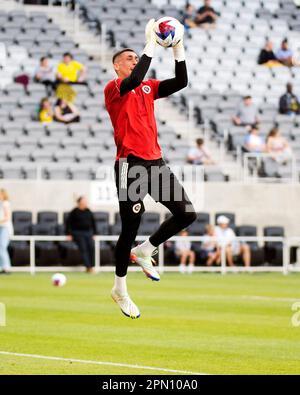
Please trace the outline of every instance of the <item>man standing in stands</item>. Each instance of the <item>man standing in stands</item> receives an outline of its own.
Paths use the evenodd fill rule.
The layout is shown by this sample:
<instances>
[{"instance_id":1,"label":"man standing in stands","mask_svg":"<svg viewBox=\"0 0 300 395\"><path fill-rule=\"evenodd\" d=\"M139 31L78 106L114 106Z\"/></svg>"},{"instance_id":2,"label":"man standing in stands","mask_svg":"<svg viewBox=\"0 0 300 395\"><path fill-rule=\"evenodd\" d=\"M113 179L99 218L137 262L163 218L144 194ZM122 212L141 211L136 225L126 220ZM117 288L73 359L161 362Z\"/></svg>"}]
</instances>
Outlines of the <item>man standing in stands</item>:
<instances>
[{"instance_id":1,"label":"man standing in stands","mask_svg":"<svg viewBox=\"0 0 300 395\"><path fill-rule=\"evenodd\" d=\"M66 233L70 241L74 241L77 245L82 257L87 273L92 273L94 264L94 242L93 238L96 233L96 226L93 214L88 207L88 203L85 196L82 196L77 199L77 207L72 210L69 214L67 219L66 228Z\"/></svg>"},{"instance_id":2,"label":"man standing in stands","mask_svg":"<svg viewBox=\"0 0 300 395\"><path fill-rule=\"evenodd\" d=\"M122 227L121 233L115 249L116 267L115 283L111 295L125 315L132 318L140 317L140 311L128 294L126 279L128 265L130 259L140 265L146 276L155 281L159 281L160 277L153 264L152 256L158 246L177 233L188 226L197 218L191 203L180 183L162 158L162 153L159 145L154 110L154 100L166 97L186 87L188 82L184 48L182 40L173 48L175 63L175 78L162 81L152 79L144 80L153 58L156 45L156 38L154 30L155 19L151 19L146 27L146 46L140 59L134 50L127 48L116 53L112 59L117 78L109 82L104 90L106 107L114 128L114 135L117 148L115 171ZM143 243L131 250L134 241L139 227L142 215L145 210L143 200L147 193L170 210L173 215L160 225L159 229Z\"/></svg>"}]
</instances>

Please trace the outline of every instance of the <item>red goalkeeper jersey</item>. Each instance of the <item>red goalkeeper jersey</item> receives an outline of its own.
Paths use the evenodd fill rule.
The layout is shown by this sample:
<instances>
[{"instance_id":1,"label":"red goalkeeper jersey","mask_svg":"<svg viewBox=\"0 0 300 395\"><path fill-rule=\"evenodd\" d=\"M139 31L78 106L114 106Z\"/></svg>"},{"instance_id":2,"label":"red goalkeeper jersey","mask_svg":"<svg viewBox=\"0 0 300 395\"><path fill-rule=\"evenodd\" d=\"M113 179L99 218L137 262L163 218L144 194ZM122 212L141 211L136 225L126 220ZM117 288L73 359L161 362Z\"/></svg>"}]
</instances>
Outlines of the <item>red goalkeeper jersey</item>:
<instances>
[{"instance_id":1,"label":"red goalkeeper jersey","mask_svg":"<svg viewBox=\"0 0 300 395\"><path fill-rule=\"evenodd\" d=\"M154 100L158 99L158 89L160 81L152 79L143 81L137 88L121 96L120 89L121 79L118 78L109 82L106 86L104 91L106 108L110 116L114 131L114 137L117 148L117 154L116 159L125 158L130 154L148 160L160 159L162 155L160 147L158 143L157 129L154 111Z\"/></svg>"}]
</instances>

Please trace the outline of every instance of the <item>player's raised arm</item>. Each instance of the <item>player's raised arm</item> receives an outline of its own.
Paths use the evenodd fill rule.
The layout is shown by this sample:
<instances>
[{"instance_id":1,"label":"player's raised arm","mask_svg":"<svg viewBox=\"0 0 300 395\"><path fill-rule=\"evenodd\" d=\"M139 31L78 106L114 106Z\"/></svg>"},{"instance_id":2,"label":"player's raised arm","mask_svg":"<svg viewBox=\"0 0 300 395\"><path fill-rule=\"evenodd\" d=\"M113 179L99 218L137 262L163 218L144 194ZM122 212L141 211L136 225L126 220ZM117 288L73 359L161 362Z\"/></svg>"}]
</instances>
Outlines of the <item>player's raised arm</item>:
<instances>
[{"instance_id":1,"label":"player's raised arm","mask_svg":"<svg viewBox=\"0 0 300 395\"><path fill-rule=\"evenodd\" d=\"M166 97L186 87L188 83L188 77L185 59L185 51L183 42L183 38L177 45L173 47L173 51L175 62L175 78L165 80L160 82L158 90L158 96L161 98Z\"/></svg>"},{"instance_id":2,"label":"player's raised arm","mask_svg":"<svg viewBox=\"0 0 300 395\"><path fill-rule=\"evenodd\" d=\"M129 76L123 79L120 86L120 92L121 96L122 96L139 86L143 80L150 66L152 59L154 55L156 45L156 41L154 29L155 20L151 19L147 24L145 29L146 43L142 56L134 68Z\"/></svg>"}]
</instances>

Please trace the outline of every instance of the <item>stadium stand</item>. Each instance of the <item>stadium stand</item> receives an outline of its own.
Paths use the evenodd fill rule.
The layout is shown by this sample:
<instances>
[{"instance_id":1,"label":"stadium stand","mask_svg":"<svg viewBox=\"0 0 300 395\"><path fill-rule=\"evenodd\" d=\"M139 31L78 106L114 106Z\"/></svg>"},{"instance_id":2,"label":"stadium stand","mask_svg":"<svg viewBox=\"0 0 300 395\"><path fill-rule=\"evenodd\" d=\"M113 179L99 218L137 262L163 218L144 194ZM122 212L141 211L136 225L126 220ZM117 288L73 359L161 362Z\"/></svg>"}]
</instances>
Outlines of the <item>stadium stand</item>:
<instances>
[{"instance_id":1,"label":"stadium stand","mask_svg":"<svg viewBox=\"0 0 300 395\"><path fill-rule=\"evenodd\" d=\"M37 222L32 224L32 212L25 212L15 211L13 214L13 222L16 235L41 235L60 236L65 235L65 226L68 213L63 213L63 223L59 224L57 212L37 212ZM75 243L68 241L61 241L57 242L49 241L36 241L36 248L37 266L77 266L82 264L81 258L77 247ZM262 245L256 242L248 242L251 249L251 265L255 266L268 265L281 266L283 261L283 247L281 242L266 242ZM119 215L117 212L114 217L114 223L110 225L108 212L102 211L100 212L94 212L97 234L106 235L115 235L119 233L121 224ZM10 252L13 266L25 266L29 264L29 246L28 242L22 241L12 241L10 247ZM143 217L139 231L139 235L149 235L159 226L160 220L160 214L155 212L146 212ZM246 237L251 236L257 236L258 232L257 227L253 225L235 225L235 214L221 212L215 214L215 218L221 215L226 215L230 220L230 227L234 229L237 235ZM205 226L213 220L208 212L198 213L197 220L187 229L190 236L203 236L205 233ZM100 251L101 265L110 266L114 264L114 258L113 249L116 242L101 242ZM175 253L174 242L167 242L164 249L165 259L165 265L173 265L179 263L178 258ZM284 227L266 227L262 230L265 236L284 237ZM206 264L201 255L201 242L193 242L193 248L196 253L196 266L202 266ZM237 261L237 264L241 265L241 261Z\"/></svg>"},{"instance_id":2,"label":"stadium stand","mask_svg":"<svg viewBox=\"0 0 300 395\"><path fill-rule=\"evenodd\" d=\"M221 15L214 30L189 29L188 37L185 41L189 63L190 77L190 88L171 100L188 114L190 106L194 108L195 122L209 122L212 128L212 136L219 144L223 144L234 157L240 156L236 152L241 152L246 131L232 125L231 119L242 96L252 95L256 104L259 108L261 134L264 139L273 125L277 124L292 147L297 162L298 174L300 160L297 139L299 124L297 117L291 118L278 116L278 103L280 95L285 91L285 84L290 81L294 81L297 93L300 87L297 83L299 68L287 68L281 67L267 68L257 64L258 55L266 40L270 39L278 49L283 38L287 38L291 49L298 55L299 28L300 30L298 11L292 0L284 1L273 0L265 1L256 0L249 2L241 0L230 1L214 0L213 5ZM82 17L93 30L99 32L106 26L111 46L132 46L138 50L142 50L142 44L139 38L143 31L145 22L150 16L168 15L180 18L186 1L172 1L157 0L141 3L137 1L130 2L121 0L112 1L90 0L77 2L81 7ZM153 73L159 78L166 78L173 61L168 57L162 56L153 61ZM266 170L262 172L256 171L261 176L274 178L274 168L266 166ZM227 180L218 170L217 174L207 175L206 180ZM279 177L292 171L283 165ZM253 162L250 171L254 173Z\"/></svg>"}]
</instances>

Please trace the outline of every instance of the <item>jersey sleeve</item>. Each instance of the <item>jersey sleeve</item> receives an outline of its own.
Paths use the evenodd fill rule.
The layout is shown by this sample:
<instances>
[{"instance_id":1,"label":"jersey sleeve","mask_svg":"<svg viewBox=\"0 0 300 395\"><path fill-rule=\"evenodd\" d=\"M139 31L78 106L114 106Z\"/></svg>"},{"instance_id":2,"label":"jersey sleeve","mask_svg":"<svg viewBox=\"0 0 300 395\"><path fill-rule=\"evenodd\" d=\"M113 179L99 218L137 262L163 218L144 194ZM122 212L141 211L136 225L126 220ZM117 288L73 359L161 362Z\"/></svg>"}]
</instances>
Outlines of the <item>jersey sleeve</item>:
<instances>
[{"instance_id":1,"label":"jersey sleeve","mask_svg":"<svg viewBox=\"0 0 300 395\"><path fill-rule=\"evenodd\" d=\"M83 69L83 64L77 61L74 61L74 66L77 71L79 71Z\"/></svg>"},{"instance_id":2,"label":"jersey sleeve","mask_svg":"<svg viewBox=\"0 0 300 395\"><path fill-rule=\"evenodd\" d=\"M159 80L152 79L148 81L151 83L151 86L153 94L153 100L159 99L158 90L159 90L159 86L161 81Z\"/></svg>"},{"instance_id":3,"label":"jersey sleeve","mask_svg":"<svg viewBox=\"0 0 300 395\"><path fill-rule=\"evenodd\" d=\"M104 92L106 108L109 105L115 98L120 97L120 85L122 80L119 78L109 82L106 86Z\"/></svg>"}]
</instances>

